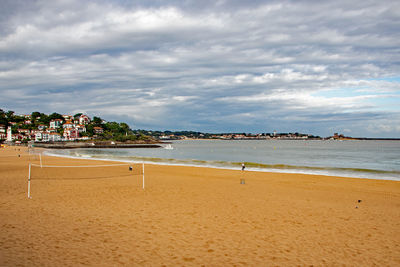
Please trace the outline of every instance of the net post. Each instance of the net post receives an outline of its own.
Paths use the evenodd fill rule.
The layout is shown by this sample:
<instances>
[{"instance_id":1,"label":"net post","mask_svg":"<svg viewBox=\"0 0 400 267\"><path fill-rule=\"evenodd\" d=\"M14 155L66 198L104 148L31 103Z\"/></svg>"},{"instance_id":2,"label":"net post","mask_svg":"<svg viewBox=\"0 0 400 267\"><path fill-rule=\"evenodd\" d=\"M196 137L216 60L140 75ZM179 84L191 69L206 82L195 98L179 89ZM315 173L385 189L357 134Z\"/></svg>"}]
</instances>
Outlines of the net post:
<instances>
[{"instance_id":1,"label":"net post","mask_svg":"<svg viewBox=\"0 0 400 267\"><path fill-rule=\"evenodd\" d=\"M39 154L40 162L40 166L42 169L42 161L41 152Z\"/></svg>"},{"instance_id":2,"label":"net post","mask_svg":"<svg viewBox=\"0 0 400 267\"><path fill-rule=\"evenodd\" d=\"M30 189L31 175L31 163L29 163L28 179L28 199L29 199L31 198L30 193Z\"/></svg>"},{"instance_id":3,"label":"net post","mask_svg":"<svg viewBox=\"0 0 400 267\"><path fill-rule=\"evenodd\" d=\"M144 168L144 163L142 163L142 173L143 187L143 191L145 188L145 183Z\"/></svg>"}]
</instances>

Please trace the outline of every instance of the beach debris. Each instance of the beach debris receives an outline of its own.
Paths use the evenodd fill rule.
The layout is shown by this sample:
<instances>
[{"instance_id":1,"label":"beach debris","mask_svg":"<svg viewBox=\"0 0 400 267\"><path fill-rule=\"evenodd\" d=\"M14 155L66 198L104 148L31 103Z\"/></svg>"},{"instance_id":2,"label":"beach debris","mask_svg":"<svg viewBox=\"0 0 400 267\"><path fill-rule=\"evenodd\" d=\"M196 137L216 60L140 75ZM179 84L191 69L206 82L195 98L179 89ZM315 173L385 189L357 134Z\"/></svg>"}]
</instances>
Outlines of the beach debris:
<instances>
[{"instance_id":1,"label":"beach debris","mask_svg":"<svg viewBox=\"0 0 400 267\"><path fill-rule=\"evenodd\" d=\"M361 203L363 201L359 199L358 202L359 203Z\"/></svg>"},{"instance_id":2,"label":"beach debris","mask_svg":"<svg viewBox=\"0 0 400 267\"><path fill-rule=\"evenodd\" d=\"M240 179L240 184L245 184L245 179Z\"/></svg>"},{"instance_id":3,"label":"beach debris","mask_svg":"<svg viewBox=\"0 0 400 267\"><path fill-rule=\"evenodd\" d=\"M132 171L133 170L132 166L129 166L129 171Z\"/></svg>"}]
</instances>

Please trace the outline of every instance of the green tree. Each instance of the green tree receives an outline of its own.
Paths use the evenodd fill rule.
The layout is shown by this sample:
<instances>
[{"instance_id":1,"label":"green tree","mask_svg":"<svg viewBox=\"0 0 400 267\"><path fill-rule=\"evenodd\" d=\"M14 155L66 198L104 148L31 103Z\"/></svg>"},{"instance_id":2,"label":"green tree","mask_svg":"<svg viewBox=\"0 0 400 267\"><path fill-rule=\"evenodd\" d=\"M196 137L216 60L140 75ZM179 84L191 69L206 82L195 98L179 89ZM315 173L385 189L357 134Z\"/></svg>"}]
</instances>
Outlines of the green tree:
<instances>
[{"instance_id":1,"label":"green tree","mask_svg":"<svg viewBox=\"0 0 400 267\"><path fill-rule=\"evenodd\" d=\"M121 128L123 132L127 133L131 132L131 130L129 126L127 125L129 124L124 123L120 123L120 128Z\"/></svg>"},{"instance_id":2,"label":"green tree","mask_svg":"<svg viewBox=\"0 0 400 267\"><path fill-rule=\"evenodd\" d=\"M48 116L45 114L41 113L40 119L36 121L39 123L37 124L44 124L48 125L50 121L49 116Z\"/></svg>"},{"instance_id":3,"label":"green tree","mask_svg":"<svg viewBox=\"0 0 400 267\"><path fill-rule=\"evenodd\" d=\"M100 126L101 125L103 120L99 117L94 116L93 118L93 122L92 120L93 124L95 124L96 126Z\"/></svg>"},{"instance_id":4,"label":"green tree","mask_svg":"<svg viewBox=\"0 0 400 267\"><path fill-rule=\"evenodd\" d=\"M8 111L6 114L6 116L8 120L12 120L14 116L14 113L16 112L12 111Z\"/></svg>"},{"instance_id":5,"label":"green tree","mask_svg":"<svg viewBox=\"0 0 400 267\"><path fill-rule=\"evenodd\" d=\"M83 113L78 113L73 116L75 118L73 119L78 119Z\"/></svg>"},{"instance_id":6,"label":"green tree","mask_svg":"<svg viewBox=\"0 0 400 267\"><path fill-rule=\"evenodd\" d=\"M36 118L41 116L41 113L36 111L34 112L33 113L32 111L31 116L33 120L36 119Z\"/></svg>"},{"instance_id":7,"label":"green tree","mask_svg":"<svg viewBox=\"0 0 400 267\"><path fill-rule=\"evenodd\" d=\"M59 119L64 120L63 116L61 114L57 113L53 112L55 113L53 113L48 116L49 122L50 120Z\"/></svg>"},{"instance_id":8,"label":"green tree","mask_svg":"<svg viewBox=\"0 0 400 267\"><path fill-rule=\"evenodd\" d=\"M94 134L94 129L95 125L91 124L90 124L86 126L86 132L87 132L89 137L92 137Z\"/></svg>"},{"instance_id":9,"label":"green tree","mask_svg":"<svg viewBox=\"0 0 400 267\"><path fill-rule=\"evenodd\" d=\"M7 117L6 119L6 114L1 108L0 110L0 124L2 124L6 126L7 126L8 122Z\"/></svg>"},{"instance_id":10,"label":"green tree","mask_svg":"<svg viewBox=\"0 0 400 267\"><path fill-rule=\"evenodd\" d=\"M25 117L23 116L15 116L14 114L13 118L13 122L14 121L18 123L23 123L25 121Z\"/></svg>"}]
</instances>

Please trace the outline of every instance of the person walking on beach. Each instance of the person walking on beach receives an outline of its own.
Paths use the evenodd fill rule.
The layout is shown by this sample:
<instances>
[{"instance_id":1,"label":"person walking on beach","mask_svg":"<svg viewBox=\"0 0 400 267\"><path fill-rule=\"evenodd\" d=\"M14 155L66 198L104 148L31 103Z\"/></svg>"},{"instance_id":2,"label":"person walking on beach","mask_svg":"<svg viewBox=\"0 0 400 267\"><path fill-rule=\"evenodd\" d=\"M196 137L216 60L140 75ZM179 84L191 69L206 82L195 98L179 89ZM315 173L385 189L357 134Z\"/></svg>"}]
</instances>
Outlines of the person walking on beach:
<instances>
[{"instance_id":1,"label":"person walking on beach","mask_svg":"<svg viewBox=\"0 0 400 267\"><path fill-rule=\"evenodd\" d=\"M245 169L245 165L246 164L242 163L242 171L246 170Z\"/></svg>"}]
</instances>

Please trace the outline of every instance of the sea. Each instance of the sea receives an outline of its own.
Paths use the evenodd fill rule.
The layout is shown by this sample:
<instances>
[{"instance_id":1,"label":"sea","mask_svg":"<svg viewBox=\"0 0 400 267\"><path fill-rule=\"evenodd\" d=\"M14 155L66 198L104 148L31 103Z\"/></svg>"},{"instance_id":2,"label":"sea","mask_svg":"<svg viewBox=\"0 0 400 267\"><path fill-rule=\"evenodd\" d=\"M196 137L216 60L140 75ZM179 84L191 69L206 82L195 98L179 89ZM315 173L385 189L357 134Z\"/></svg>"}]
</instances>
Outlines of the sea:
<instances>
[{"instance_id":1,"label":"sea","mask_svg":"<svg viewBox=\"0 0 400 267\"><path fill-rule=\"evenodd\" d=\"M392 180L400 181L400 141L347 140L343 141L333 140L181 140L173 141L169 144L164 144L159 148L122 148L114 149L106 148L102 149L96 148L82 149L50 150L46 152L48 155L77 158L107 160L127 162L139 162L172 165L197 166L240 170L243 162L245 166L245 171L252 171L313 174L346 177Z\"/></svg>"}]
</instances>

